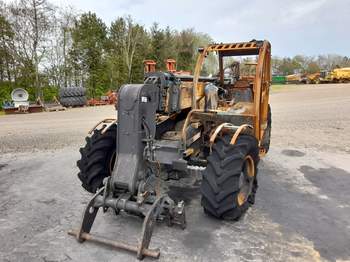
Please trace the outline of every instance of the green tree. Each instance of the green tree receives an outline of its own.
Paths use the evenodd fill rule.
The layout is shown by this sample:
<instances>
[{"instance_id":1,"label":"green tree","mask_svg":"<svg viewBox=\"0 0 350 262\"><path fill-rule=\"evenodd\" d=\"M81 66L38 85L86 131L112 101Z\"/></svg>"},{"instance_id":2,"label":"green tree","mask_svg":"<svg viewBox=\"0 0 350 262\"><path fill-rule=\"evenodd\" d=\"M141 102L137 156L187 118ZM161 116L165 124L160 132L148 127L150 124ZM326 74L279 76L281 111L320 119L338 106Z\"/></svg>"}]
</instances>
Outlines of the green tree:
<instances>
[{"instance_id":1,"label":"green tree","mask_svg":"<svg viewBox=\"0 0 350 262\"><path fill-rule=\"evenodd\" d=\"M81 84L85 85L88 89L89 95L93 97L101 95L108 89L108 85L107 64L105 60L105 50L107 42L107 28L101 19L97 17L94 13L89 12L81 15L81 17L77 20L73 29L72 30L72 48L70 53L72 62L76 76L76 83L80 82L78 81L79 76Z\"/></svg>"},{"instance_id":2,"label":"green tree","mask_svg":"<svg viewBox=\"0 0 350 262\"><path fill-rule=\"evenodd\" d=\"M177 33L174 29L173 31L169 26L167 26L164 31L164 42L163 46L164 50L164 58L167 59L176 59L177 61L178 55L178 51L176 48L176 39Z\"/></svg>"},{"instance_id":3,"label":"green tree","mask_svg":"<svg viewBox=\"0 0 350 262\"><path fill-rule=\"evenodd\" d=\"M109 76L112 89L119 88L123 83L139 82L143 80L143 68L142 64L149 51L149 37L147 32L144 27L134 22L130 16L125 18L119 18L112 23L110 29L108 45L108 54Z\"/></svg>"},{"instance_id":4,"label":"green tree","mask_svg":"<svg viewBox=\"0 0 350 262\"><path fill-rule=\"evenodd\" d=\"M188 70L193 72L195 65L197 61L198 53L198 48L207 46L208 44L213 43L213 39L207 34L195 32L193 36L194 40L192 54L192 62L189 69ZM216 53L210 52L206 59L202 69L204 75L209 75L209 74L213 75L218 73L218 57Z\"/></svg>"},{"instance_id":5,"label":"green tree","mask_svg":"<svg viewBox=\"0 0 350 262\"><path fill-rule=\"evenodd\" d=\"M286 57L281 60L279 65L278 70L280 72L284 75L287 75L296 73L297 70L300 69L300 64L295 60L291 58L287 57Z\"/></svg>"},{"instance_id":6,"label":"green tree","mask_svg":"<svg viewBox=\"0 0 350 262\"><path fill-rule=\"evenodd\" d=\"M156 23L154 23L151 28L150 31L151 37L150 52L150 56L149 58L154 60L158 63L157 64L158 69L163 70L165 70L165 58L166 60L165 45L166 45L165 38L166 37L163 29L159 28L159 25Z\"/></svg>"},{"instance_id":7,"label":"green tree","mask_svg":"<svg viewBox=\"0 0 350 262\"><path fill-rule=\"evenodd\" d=\"M123 40L126 34L126 24L124 18L119 18L112 22L109 30L108 53L107 59L108 67L108 76L110 85L113 89L117 89L123 84L127 82L128 75L126 66L124 61L123 54Z\"/></svg>"},{"instance_id":8,"label":"green tree","mask_svg":"<svg viewBox=\"0 0 350 262\"><path fill-rule=\"evenodd\" d=\"M310 61L307 65L306 72L308 73L312 73L310 74L320 72L320 68L318 64L316 64L318 63L314 61Z\"/></svg>"},{"instance_id":9,"label":"green tree","mask_svg":"<svg viewBox=\"0 0 350 262\"><path fill-rule=\"evenodd\" d=\"M195 49L195 37L196 39L195 33L193 29L189 29L181 31L177 37L177 41L178 59L177 64L178 62L178 68L181 70L193 70L194 59Z\"/></svg>"},{"instance_id":10,"label":"green tree","mask_svg":"<svg viewBox=\"0 0 350 262\"><path fill-rule=\"evenodd\" d=\"M136 43L134 56L132 65L131 69L132 71L130 79L130 82L135 82L139 83L143 81L144 75L143 61L146 59L149 53L150 47L150 38L148 33L144 27L138 24L134 26L136 31L137 30L138 31L138 35Z\"/></svg>"}]
</instances>

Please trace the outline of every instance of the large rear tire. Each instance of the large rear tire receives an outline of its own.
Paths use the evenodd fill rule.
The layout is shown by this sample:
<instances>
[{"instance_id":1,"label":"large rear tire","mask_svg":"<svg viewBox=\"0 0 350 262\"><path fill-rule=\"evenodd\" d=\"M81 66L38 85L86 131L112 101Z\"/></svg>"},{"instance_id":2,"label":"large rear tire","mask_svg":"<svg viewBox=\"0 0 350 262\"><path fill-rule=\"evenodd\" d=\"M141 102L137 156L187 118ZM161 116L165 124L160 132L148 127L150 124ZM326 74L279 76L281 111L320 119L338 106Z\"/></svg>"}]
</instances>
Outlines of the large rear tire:
<instances>
[{"instance_id":1,"label":"large rear tire","mask_svg":"<svg viewBox=\"0 0 350 262\"><path fill-rule=\"evenodd\" d=\"M258 143L254 136L246 135L240 135L234 145L230 145L230 136L227 135L222 137L218 137L212 148L212 152L207 159L208 163L203 175L203 180L201 186L202 197L201 202L205 212L217 218L229 220L237 220L243 215L250 205L254 203L255 195L257 188L257 165L259 161L259 152Z\"/></svg>"},{"instance_id":2,"label":"large rear tire","mask_svg":"<svg viewBox=\"0 0 350 262\"><path fill-rule=\"evenodd\" d=\"M95 130L91 137L86 137L86 144L84 148L80 148L81 158L77 163L79 170L78 176L82 183L82 187L88 191L88 192L95 193L99 188L103 186L103 182L104 178L110 176L114 166L116 151L117 126L118 125L114 124L108 128L105 133L102 134L101 130Z\"/></svg>"}]
</instances>

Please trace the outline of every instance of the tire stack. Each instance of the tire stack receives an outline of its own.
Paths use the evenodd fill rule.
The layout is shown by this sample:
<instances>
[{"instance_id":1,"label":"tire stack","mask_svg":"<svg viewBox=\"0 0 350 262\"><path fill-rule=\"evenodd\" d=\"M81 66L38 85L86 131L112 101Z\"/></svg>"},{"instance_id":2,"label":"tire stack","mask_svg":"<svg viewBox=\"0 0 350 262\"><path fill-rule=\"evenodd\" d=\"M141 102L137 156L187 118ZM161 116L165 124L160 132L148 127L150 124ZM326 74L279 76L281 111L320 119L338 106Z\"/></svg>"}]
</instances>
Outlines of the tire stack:
<instances>
[{"instance_id":1,"label":"tire stack","mask_svg":"<svg viewBox=\"0 0 350 262\"><path fill-rule=\"evenodd\" d=\"M62 106L69 107L83 106L87 104L86 91L86 89L81 87L64 87L66 88L61 88L59 94L60 99L59 100Z\"/></svg>"}]
</instances>

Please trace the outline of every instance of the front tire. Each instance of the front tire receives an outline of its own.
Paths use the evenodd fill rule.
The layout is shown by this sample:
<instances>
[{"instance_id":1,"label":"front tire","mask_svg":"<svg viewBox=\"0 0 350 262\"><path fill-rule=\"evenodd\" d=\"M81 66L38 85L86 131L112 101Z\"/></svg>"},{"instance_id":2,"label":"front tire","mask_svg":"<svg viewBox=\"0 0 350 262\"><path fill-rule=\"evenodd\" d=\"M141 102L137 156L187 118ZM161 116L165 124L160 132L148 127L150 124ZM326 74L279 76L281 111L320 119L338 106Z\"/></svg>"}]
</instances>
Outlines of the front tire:
<instances>
[{"instance_id":1,"label":"front tire","mask_svg":"<svg viewBox=\"0 0 350 262\"><path fill-rule=\"evenodd\" d=\"M257 165L259 161L259 152L258 143L254 136L246 135L240 135L234 145L230 145L230 136L226 135L222 137L218 137L212 148L212 152L207 159L208 165L204 172L201 187L202 198L201 203L205 212L217 218L229 220L238 220L246 211L250 204L254 204L255 195L257 188L257 182L256 178L257 172Z\"/></svg>"},{"instance_id":2,"label":"front tire","mask_svg":"<svg viewBox=\"0 0 350 262\"><path fill-rule=\"evenodd\" d=\"M82 187L86 190L91 193L95 193L98 189L102 187L104 178L110 176L114 166L116 151L117 125L113 124L102 134L101 130L94 130L92 137L86 137L86 143L85 147L81 148L80 147L81 159L77 161L77 165L80 171L78 174L78 178L82 181Z\"/></svg>"}]
</instances>

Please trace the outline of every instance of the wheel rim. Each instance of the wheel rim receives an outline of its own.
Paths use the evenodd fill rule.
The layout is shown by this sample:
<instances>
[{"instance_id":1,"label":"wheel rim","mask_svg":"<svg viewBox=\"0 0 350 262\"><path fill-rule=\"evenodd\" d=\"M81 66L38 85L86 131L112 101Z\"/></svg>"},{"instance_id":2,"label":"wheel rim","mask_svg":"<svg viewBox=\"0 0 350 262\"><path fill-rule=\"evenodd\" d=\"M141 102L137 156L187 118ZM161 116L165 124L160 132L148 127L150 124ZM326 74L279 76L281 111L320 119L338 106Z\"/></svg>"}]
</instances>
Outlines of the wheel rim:
<instances>
[{"instance_id":1,"label":"wheel rim","mask_svg":"<svg viewBox=\"0 0 350 262\"><path fill-rule=\"evenodd\" d=\"M254 161L251 156L250 157L249 155L245 157L240 176L239 181L239 192L237 196L237 202L239 206L242 206L247 200L252 191L255 174L255 168Z\"/></svg>"}]
</instances>

